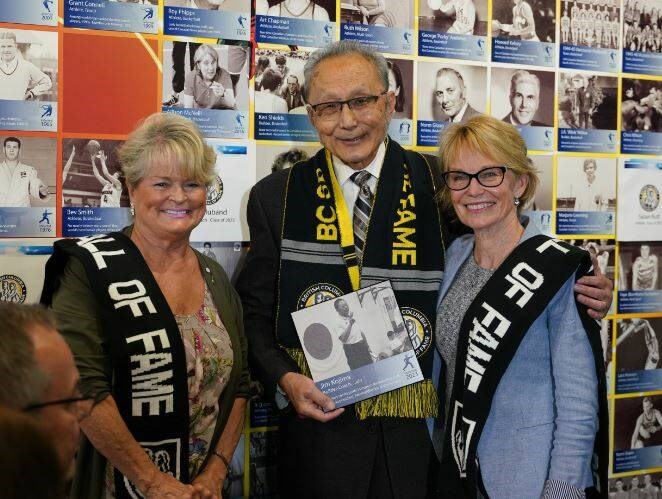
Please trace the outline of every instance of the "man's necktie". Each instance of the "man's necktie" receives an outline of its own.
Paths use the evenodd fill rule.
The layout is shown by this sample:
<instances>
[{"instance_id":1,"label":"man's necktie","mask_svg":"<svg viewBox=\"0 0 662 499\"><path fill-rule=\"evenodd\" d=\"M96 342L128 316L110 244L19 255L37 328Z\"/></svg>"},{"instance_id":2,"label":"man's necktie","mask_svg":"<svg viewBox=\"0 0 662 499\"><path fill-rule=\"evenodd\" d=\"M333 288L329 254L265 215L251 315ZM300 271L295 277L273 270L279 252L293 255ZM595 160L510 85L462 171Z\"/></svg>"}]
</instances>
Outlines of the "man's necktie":
<instances>
[{"instance_id":1,"label":"man's necktie","mask_svg":"<svg viewBox=\"0 0 662 499\"><path fill-rule=\"evenodd\" d=\"M359 193L354 207L353 222L354 239L357 256L359 263L361 263L363 251L365 243L370 215L374 196L369 187L368 182L372 175L367 171L363 170L353 174L350 178L359 188Z\"/></svg>"}]
</instances>

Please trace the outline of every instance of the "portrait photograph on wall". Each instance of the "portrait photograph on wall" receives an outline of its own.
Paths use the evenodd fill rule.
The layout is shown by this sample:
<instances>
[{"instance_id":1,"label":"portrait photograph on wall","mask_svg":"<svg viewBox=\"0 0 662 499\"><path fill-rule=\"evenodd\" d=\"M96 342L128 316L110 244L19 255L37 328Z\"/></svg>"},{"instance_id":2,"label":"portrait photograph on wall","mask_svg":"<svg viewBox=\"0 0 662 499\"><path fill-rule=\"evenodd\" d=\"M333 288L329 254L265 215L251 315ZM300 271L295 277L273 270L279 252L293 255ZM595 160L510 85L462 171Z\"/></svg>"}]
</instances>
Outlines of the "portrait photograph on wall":
<instances>
[{"instance_id":1,"label":"portrait photograph on wall","mask_svg":"<svg viewBox=\"0 0 662 499\"><path fill-rule=\"evenodd\" d=\"M492 43L492 61L519 64L529 64L539 66L555 66L556 60L555 30L556 26L556 2L552 0L494 0L492 4L492 21L491 25Z\"/></svg>"},{"instance_id":2,"label":"portrait photograph on wall","mask_svg":"<svg viewBox=\"0 0 662 499\"><path fill-rule=\"evenodd\" d=\"M486 44L488 8L486 0L418 0L419 8L419 55L459 59L480 60L486 60L487 55Z\"/></svg>"},{"instance_id":3,"label":"portrait photograph on wall","mask_svg":"<svg viewBox=\"0 0 662 499\"><path fill-rule=\"evenodd\" d=\"M655 0L624 0L623 29L623 72L656 75L662 75L662 25L659 2Z\"/></svg>"},{"instance_id":4,"label":"portrait photograph on wall","mask_svg":"<svg viewBox=\"0 0 662 499\"><path fill-rule=\"evenodd\" d=\"M551 151L553 147L554 132L553 128L554 118L555 73L547 71L493 67L491 71L491 87L490 96L492 116L511 124L517 128L524 139L529 150L538 150Z\"/></svg>"},{"instance_id":5,"label":"portrait photograph on wall","mask_svg":"<svg viewBox=\"0 0 662 499\"><path fill-rule=\"evenodd\" d=\"M272 173L292 167L295 163L306 160L315 155L319 150L319 146L306 146L301 144L277 145L258 144L256 148L257 163L256 170L256 182Z\"/></svg>"},{"instance_id":6,"label":"portrait photograph on wall","mask_svg":"<svg viewBox=\"0 0 662 499\"><path fill-rule=\"evenodd\" d=\"M334 41L337 28L336 17L336 0L264 0L258 0L255 4L255 38L257 42L306 47L322 47Z\"/></svg>"},{"instance_id":7,"label":"portrait photograph on wall","mask_svg":"<svg viewBox=\"0 0 662 499\"><path fill-rule=\"evenodd\" d=\"M619 160L618 185L619 207L617 215L618 224L617 228L619 241L662 240L662 207L660 203L660 194L662 190L662 162L658 160L633 157L624 157Z\"/></svg>"},{"instance_id":8,"label":"portrait photograph on wall","mask_svg":"<svg viewBox=\"0 0 662 499\"><path fill-rule=\"evenodd\" d=\"M62 217L63 234L73 237L87 236L119 230L129 223L129 197L119 162L117 152L123 141L92 138L71 138L62 140Z\"/></svg>"},{"instance_id":9,"label":"portrait photograph on wall","mask_svg":"<svg viewBox=\"0 0 662 499\"><path fill-rule=\"evenodd\" d=\"M56 199L57 195L56 176L56 140L52 138L32 137L5 134L0 134L0 144L2 144L2 153L0 165L0 237L56 237Z\"/></svg>"},{"instance_id":10,"label":"portrait photograph on wall","mask_svg":"<svg viewBox=\"0 0 662 499\"><path fill-rule=\"evenodd\" d=\"M381 52L397 54L412 54L413 49L414 5L415 0L342 0L340 4L341 12L341 39L356 40Z\"/></svg>"},{"instance_id":11,"label":"portrait photograph on wall","mask_svg":"<svg viewBox=\"0 0 662 499\"><path fill-rule=\"evenodd\" d=\"M558 151L593 152L617 152L618 138L616 131L617 117L617 95L618 81L617 77L601 76L587 73L559 72L558 77Z\"/></svg>"},{"instance_id":12,"label":"portrait photograph on wall","mask_svg":"<svg viewBox=\"0 0 662 499\"><path fill-rule=\"evenodd\" d=\"M616 394L625 393L655 391L662 382L662 364L660 360L660 339L658 335L662 335L662 319L645 318L641 317L633 317L633 318L617 320L616 359Z\"/></svg>"},{"instance_id":13,"label":"portrait photograph on wall","mask_svg":"<svg viewBox=\"0 0 662 499\"><path fill-rule=\"evenodd\" d=\"M622 398L614 400L615 408L614 413L614 433L613 472L618 473L656 468L662 466L662 423L662 396L640 396L629 398Z\"/></svg>"},{"instance_id":14,"label":"portrait photograph on wall","mask_svg":"<svg viewBox=\"0 0 662 499\"><path fill-rule=\"evenodd\" d=\"M248 134L249 93L248 89L249 47L243 44L225 45L179 41L174 40L164 42L163 61L162 89L165 99L162 104L162 111L177 113L194 121L205 136L225 138L246 138Z\"/></svg>"},{"instance_id":15,"label":"portrait photograph on wall","mask_svg":"<svg viewBox=\"0 0 662 499\"><path fill-rule=\"evenodd\" d=\"M556 184L556 206L557 224L556 229L558 234L614 234L616 214L616 178L617 162L615 158L611 158L576 156L564 156L557 157Z\"/></svg>"},{"instance_id":16,"label":"portrait photograph on wall","mask_svg":"<svg viewBox=\"0 0 662 499\"><path fill-rule=\"evenodd\" d=\"M56 131L58 118L58 34L54 32L20 29L0 29L0 51L2 64L0 68L0 129L12 130Z\"/></svg>"},{"instance_id":17,"label":"portrait photograph on wall","mask_svg":"<svg viewBox=\"0 0 662 499\"><path fill-rule=\"evenodd\" d=\"M618 297L618 313L651 313L662 312L662 285L660 279L662 260L662 241L619 242Z\"/></svg>"},{"instance_id":18,"label":"portrait photograph on wall","mask_svg":"<svg viewBox=\"0 0 662 499\"><path fill-rule=\"evenodd\" d=\"M552 236L554 232L553 198L554 170L554 157L551 155L539 154L530 154L529 157L538 173L539 183L533 197L522 208L522 212L530 218L530 219L543 234Z\"/></svg>"},{"instance_id":19,"label":"portrait photograph on wall","mask_svg":"<svg viewBox=\"0 0 662 499\"><path fill-rule=\"evenodd\" d=\"M561 7L560 30L560 67L587 70L618 72L620 68L620 3L615 0L608 0L599 3L587 1L563 0Z\"/></svg>"},{"instance_id":20,"label":"portrait photograph on wall","mask_svg":"<svg viewBox=\"0 0 662 499\"><path fill-rule=\"evenodd\" d=\"M388 134L402 145L412 145L413 141L413 94L414 88L413 75L414 63L410 60L389 58L387 59L389 86L388 90L393 92L395 96L395 108L393 116L389 123Z\"/></svg>"},{"instance_id":21,"label":"portrait photograph on wall","mask_svg":"<svg viewBox=\"0 0 662 499\"><path fill-rule=\"evenodd\" d=\"M448 64L444 62L419 62L417 69L417 98L418 102L417 119L417 145L435 146L440 132L448 125L455 122L464 123L474 116L485 112L487 101L487 68L483 66Z\"/></svg>"},{"instance_id":22,"label":"portrait photograph on wall","mask_svg":"<svg viewBox=\"0 0 662 499\"><path fill-rule=\"evenodd\" d=\"M265 49L258 49L255 55L254 88L255 138L266 140L318 141L317 133L310 122L303 94L303 87L305 83L303 68L311 52L287 50Z\"/></svg>"},{"instance_id":23,"label":"portrait photograph on wall","mask_svg":"<svg viewBox=\"0 0 662 499\"><path fill-rule=\"evenodd\" d=\"M623 78L621 82L621 96L620 100L621 118L621 152L636 154L662 154L662 81L660 80L638 78L638 79Z\"/></svg>"}]
</instances>

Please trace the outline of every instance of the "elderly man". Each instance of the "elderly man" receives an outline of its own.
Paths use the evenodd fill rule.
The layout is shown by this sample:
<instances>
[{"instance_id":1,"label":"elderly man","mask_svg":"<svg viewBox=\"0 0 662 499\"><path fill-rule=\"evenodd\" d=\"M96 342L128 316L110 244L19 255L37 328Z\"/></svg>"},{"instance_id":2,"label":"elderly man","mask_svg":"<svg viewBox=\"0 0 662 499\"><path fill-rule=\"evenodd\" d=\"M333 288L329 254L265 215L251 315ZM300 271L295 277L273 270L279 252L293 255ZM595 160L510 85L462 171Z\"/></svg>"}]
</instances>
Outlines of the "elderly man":
<instances>
[{"instance_id":1,"label":"elderly man","mask_svg":"<svg viewBox=\"0 0 662 499\"><path fill-rule=\"evenodd\" d=\"M538 109L540 102L540 81L537 75L525 70L518 70L512 75L511 80L509 98L511 109L510 113L501 120L516 126L550 126L542 122L533 119Z\"/></svg>"},{"instance_id":2,"label":"elderly man","mask_svg":"<svg viewBox=\"0 0 662 499\"><path fill-rule=\"evenodd\" d=\"M38 177L36 169L31 166L23 164L19 158L21 146L21 142L19 138L15 137L6 137L3 142L3 148L5 159L0 165L0 207L31 207L30 196L37 199L45 200L49 198L49 193L48 188Z\"/></svg>"},{"instance_id":3,"label":"elderly man","mask_svg":"<svg viewBox=\"0 0 662 499\"><path fill-rule=\"evenodd\" d=\"M10 31L1 31L0 36L0 99L13 100L31 100L48 91L52 85L50 77L39 69L32 63L19 56L17 45L16 35Z\"/></svg>"},{"instance_id":4,"label":"elderly man","mask_svg":"<svg viewBox=\"0 0 662 499\"><path fill-rule=\"evenodd\" d=\"M294 411L285 412L280 421L279 464L280 495L289 498L424 498L427 492L428 467L435 462L424 419L438 414L437 392L430 382L437 287L442 277L443 245L449 241L434 200L435 174L421 155L403 149L385 134L394 109L396 95L388 90L388 67L383 57L357 42L342 40L313 53L306 64L304 94L310 119L325 147L312 158L264 178L253 187L248 204L248 220L251 233L251 250L236 285L242 297L251 366L269 397L274 397L280 408L293 407ZM389 278L404 316L415 316L425 334L415 352L426 380L341 409L312 382L290 314L321 290L338 296ZM598 291L595 296L609 297L612 292ZM594 301L595 305L605 311L608 304Z\"/></svg>"},{"instance_id":5,"label":"elderly man","mask_svg":"<svg viewBox=\"0 0 662 499\"><path fill-rule=\"evenodd\" d=\"M46 434L53 440L60 463L69 480L73 475L75 455L78 447L79 421L91 410L91 400L80 396L78 389L78 374L71 351L56 329L54 318L50 312L38 305L21 305L0 302L0 380L0 405L34 414Z\"/></svg>"},{"instance_id":6,"label":"elderly man","mask_svg":"<svg viewBox=\"0 0 662 499\"><path fill-rule=\"evenodd\" d=\"M436 84L434 93L439 109L446 118L445 121L455 123L463 123L475 116L482 114L469 105L466 94L466 88L463 77L458 71L452 68L441 68L436 74Z\"/></svg>"}]
</instances>

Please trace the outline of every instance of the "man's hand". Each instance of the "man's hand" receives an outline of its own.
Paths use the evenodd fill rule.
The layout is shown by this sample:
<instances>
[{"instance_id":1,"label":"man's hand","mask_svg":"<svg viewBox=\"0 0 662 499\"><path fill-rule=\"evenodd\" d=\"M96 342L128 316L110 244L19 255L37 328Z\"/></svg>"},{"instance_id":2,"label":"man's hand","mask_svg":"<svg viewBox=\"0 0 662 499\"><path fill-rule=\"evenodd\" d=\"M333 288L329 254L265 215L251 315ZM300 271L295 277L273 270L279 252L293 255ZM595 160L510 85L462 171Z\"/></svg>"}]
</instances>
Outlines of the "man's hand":
<instances>
[{"instance_id":1,"label":"man's hand","mask_svg":"<svg viewBox=\"0 0 662 499\"><path fill-rule=\"evenodd\" d=\"M578 293L577 300L588 307L588 315L595 319L602 319L609 311L613 297L613 282L602 274L596 259L592 254L591 256L595 273L595 276L584 276L575 283L574 290Z\"/></svg>"},{"instance_id":2,"label":"man's hand","mask_svg":"<svg viewBox=\"0 0 662 499\"><path fill-rule=\"evenodd\" d=\"M288 397L300 417L309 417L321 422L326 422L334 419L344 412L343 408L336 409L333 400L318 389L310 378L301 374L293 372L288 372L280 378L279 384Z\"/></svg>"}]
</instances>

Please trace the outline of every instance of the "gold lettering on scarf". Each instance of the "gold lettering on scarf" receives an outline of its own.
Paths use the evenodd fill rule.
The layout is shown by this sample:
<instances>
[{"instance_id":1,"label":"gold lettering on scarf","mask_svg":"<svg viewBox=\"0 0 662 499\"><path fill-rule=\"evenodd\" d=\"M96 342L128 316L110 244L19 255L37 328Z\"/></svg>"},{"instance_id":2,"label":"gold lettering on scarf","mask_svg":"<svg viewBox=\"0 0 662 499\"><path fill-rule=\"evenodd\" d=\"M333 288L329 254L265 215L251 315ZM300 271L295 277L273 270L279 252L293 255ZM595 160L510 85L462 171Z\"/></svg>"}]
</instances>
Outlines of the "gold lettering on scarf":
<instances>
[{"instance_id":1,"label":"gold lettering on scarf","mask_svg":"<svg viewBox=\"0 0 662 499\"><path fill-rule=\"evenodd\" d=\"M416 243L413 239L416 232L415 226L411 225L416 219L416 215L413 209L415 206L415 197L411 189L411 184L408 172L405 172L403 180L402 191L403 195L399 202L400 206L397 211L397 219L394 224L393 231L395 237L392 246L392 265L403 264L416 265Z\"/></svg>"},{"instance_id":2,"label":"gold lettering on scarf","mask_svg":"<svg viewBox=\"0 0 662 499\"><path fill-rule=\"evenodd\" d=\"M318 221L316 228L316 240L337 241L338 235L337 227L335 223L337 219L337 215L334 207L322 204L317 207L315 214ZM329 187L325 180L322 168L317 168L316 171L317 184L316 195L321 200L329 199L331 197Z\"/></svg>"}]
</instances>

